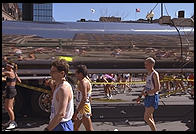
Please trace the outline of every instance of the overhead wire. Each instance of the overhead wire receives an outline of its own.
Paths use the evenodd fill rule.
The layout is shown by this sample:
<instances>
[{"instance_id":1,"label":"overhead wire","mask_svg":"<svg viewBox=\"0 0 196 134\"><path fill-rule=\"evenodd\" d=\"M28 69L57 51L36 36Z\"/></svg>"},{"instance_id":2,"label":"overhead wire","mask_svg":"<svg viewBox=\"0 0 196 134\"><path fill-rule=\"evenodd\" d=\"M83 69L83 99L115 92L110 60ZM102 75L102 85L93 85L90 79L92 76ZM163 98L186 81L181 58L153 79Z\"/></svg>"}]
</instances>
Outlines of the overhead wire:
<instances>
[{"instance_id":1,"label":"overhead wire","mask_svg":"<svg viewBox=\"0 0 196 134\"><path fill-rule=\"evenodd\" d=\"M156 7L159 3L158 2L150 12L152 12Z\"/></svg>"},{"instance_id":2,"label":"overhead wire","mask_svg":"<svg viewBox=\"0 0 196 134\"><path fill-rule=\"evenodd\" d=\"M182 46L183 46L182 42L182 38L179 30L176 26L172 19L171 18L171 22L175 29L177 30L180 41L181 47L181 56L180 60L181 64L180 67L181 65L181 73L183 73L183 63L184 65L183 58L183 51ZM165 5L164 3L164 7L168 16L169 16L169 14Z\"/></svg>"}]
</instances>

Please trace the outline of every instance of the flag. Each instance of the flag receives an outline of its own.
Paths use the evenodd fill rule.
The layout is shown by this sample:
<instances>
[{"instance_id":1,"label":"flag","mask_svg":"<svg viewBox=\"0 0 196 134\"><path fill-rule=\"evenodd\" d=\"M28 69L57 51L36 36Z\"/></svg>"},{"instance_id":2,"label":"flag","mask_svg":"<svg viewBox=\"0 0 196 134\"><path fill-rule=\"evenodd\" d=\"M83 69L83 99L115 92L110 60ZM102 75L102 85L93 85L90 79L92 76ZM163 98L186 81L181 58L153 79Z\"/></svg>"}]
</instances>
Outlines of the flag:
<instances>
[{"instance_id":1,"label":"flag","mask_svg":"<svg viewBox=\"0 0 196 134\"><path fill-rule=\"evenodd\" d=\"M140 12L140 9L138 8L136 8L136 12Z\"/></svg>"}]
</instances>

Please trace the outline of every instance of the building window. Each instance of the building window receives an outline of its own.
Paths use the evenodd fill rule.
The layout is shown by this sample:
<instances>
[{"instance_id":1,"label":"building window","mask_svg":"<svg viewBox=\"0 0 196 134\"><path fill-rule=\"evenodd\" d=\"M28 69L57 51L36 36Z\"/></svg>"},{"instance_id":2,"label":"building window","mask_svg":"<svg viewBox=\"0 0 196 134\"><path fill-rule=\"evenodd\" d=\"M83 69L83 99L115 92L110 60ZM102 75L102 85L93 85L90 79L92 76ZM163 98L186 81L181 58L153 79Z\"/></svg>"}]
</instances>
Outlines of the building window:
<instances>
[{"instance_id":1,"label":"building window","mask_svg":"<svg viewBox=\"0 0 196 134\"><path fill-rule=\"evenodd\" d=\"M33 4L33 21L45 21L52 22L52 3L47 3L39 4L35 3L37 4ZM22 11L22 3L18 3L18 4L21 8Z\"/></svg>"}]
</instances>

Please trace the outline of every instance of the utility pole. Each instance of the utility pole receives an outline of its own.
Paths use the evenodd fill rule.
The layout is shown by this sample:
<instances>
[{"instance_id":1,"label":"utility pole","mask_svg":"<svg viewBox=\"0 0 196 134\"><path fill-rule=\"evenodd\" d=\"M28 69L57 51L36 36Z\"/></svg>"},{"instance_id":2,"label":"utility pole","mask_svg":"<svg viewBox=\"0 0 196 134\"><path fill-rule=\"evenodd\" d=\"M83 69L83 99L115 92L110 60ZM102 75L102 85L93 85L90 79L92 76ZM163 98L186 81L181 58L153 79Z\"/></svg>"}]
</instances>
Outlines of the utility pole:
<instances>
[{"instance_id":1,"label":"utility pole","mask_svg":"<svg viewBox=\"0 0 196 134\"><path fill-rule=\"evenodd\" d=\"M161 18L163 15L163 3L161 3Z\"/></svg>"}]
</instances>

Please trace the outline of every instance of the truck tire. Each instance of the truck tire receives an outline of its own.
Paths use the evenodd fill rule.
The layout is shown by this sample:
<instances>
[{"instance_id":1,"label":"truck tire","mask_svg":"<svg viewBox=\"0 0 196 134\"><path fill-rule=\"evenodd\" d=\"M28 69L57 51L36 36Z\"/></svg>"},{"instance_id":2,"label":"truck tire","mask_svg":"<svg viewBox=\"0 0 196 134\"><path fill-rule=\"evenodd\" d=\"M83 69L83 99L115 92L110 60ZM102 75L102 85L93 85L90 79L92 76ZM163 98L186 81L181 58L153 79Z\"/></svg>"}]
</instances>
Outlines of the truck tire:
<instances>
[{"instance_id":1,"label":"truck tire","mask_svg":"<svg viewBox=\"0 0 196 134\"><path fill-rule=\"evenodd\" d=\"M50 113L50 108L51 104L50 95L46 93L36 92L34 92L31 97L31 101L33 113L33 115L41 117L49 117Z\"/></svg>"}]
</instances>

